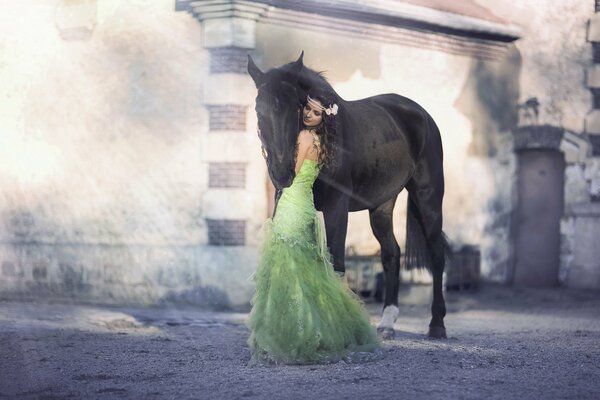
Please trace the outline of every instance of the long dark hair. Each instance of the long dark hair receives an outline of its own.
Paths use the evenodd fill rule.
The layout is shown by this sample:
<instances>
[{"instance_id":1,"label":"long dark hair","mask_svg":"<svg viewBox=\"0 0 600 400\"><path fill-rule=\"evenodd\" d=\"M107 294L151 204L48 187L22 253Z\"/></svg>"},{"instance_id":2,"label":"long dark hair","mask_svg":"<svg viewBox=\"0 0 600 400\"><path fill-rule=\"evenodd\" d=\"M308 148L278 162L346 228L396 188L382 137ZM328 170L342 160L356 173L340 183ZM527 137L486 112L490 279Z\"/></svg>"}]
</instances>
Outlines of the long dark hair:
<instances>
[{"instance_id":1,"label":"long dark hair","mask_svg":"<svg viewBox=\"0 0 600 400\"><path fill-rule=\"evenodd\" d=\"M313 128L319 137L320 143L320 149L318 162L322 167L331 168L336 165L336 159L334 150L336 134L336 116L332 114L328 116L324 110L322 113L322 121L317 127ZM317 100L326 108L332 107L336 102L336 96L328 91L320 88L313 87L307 93L313 100ZM300 122L300 126L305 127L303 123L303 112L299 114ZM307 98L301 100L303 108L307 105Z\"/></svg>"}]
</instances>

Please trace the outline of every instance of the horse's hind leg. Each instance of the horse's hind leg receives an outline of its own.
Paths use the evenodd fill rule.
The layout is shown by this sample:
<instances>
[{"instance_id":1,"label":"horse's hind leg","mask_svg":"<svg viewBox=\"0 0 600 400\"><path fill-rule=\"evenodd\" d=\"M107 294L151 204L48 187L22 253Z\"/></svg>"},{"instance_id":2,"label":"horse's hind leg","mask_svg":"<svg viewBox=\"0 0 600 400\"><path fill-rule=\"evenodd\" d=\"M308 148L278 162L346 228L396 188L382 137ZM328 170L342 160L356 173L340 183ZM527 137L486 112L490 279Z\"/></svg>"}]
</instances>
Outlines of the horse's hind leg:
<instances>
[{"instance_id":1,"label":"horse's hind leg","mask_svg":"<svg viewBox=\"0 0 600 400\"><path fill-rule=\"evenodd\" d=\"M407 235L415 235L422 236L426 243L426 248L430 257L430 263L429 267L433 277L433 300L431 308L432 318L430 323L428 336L434 338L446 338L446 331L443 320L446 314L446 308L443 293L442 282L445 263L445 253L448 247L445 237L442 231L442 201L444 188L443 171L430 168L425 168L421 165L417 167L417 171L407 186L409 194L408 213L417 220L417 229L422 232L407 232Z\"/></svg>"},{"instance_id":2,"label":"horse's hind leg","mask_svg":"<svg viewBox=\"0 0 600 400\"><path fill-rule=\"evenodd\" d=\"M378 326L378 331L383 339L393 339L394 335L394 324L399 314L398 303L399 278L400 258L400 249L393 232L393 211L397 196L373 209L369 210L370 214L370 223L374 234L381 246L381 258L384 271L384 281L385 285L384 302L384 309L381 321Z\"/></svg>"}]
</instances>

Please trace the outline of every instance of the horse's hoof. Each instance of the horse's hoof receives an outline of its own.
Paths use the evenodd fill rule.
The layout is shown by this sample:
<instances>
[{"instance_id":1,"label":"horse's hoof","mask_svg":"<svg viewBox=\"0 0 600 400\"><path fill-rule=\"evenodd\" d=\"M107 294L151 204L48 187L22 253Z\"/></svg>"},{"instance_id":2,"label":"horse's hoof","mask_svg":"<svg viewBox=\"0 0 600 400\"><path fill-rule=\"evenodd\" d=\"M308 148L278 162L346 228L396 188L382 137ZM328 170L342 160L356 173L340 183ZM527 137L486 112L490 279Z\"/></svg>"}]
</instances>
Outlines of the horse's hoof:
<instances>
[{"instance_id":1,"label":"horse's hoof","mask_svg":"<svg viewBox=\"0 0 600 400\"><path fill-rule=\"evenodd\" d=\"M381 340L393 340L395 337L395 330L392 328L377 328L378 335Z\"/></svg>"},{"instance_id":2,"label":"horse's hoof","mask_svg":"<svg viewBox=\"0 0 600 400\"><path fill-rule=\"evenodd\" d=\"M434 326L430 326L429 328L428 337L434 339L445 339L447 338L446 334L446 330L445 327Z\"/></svg>"}]
</instances>

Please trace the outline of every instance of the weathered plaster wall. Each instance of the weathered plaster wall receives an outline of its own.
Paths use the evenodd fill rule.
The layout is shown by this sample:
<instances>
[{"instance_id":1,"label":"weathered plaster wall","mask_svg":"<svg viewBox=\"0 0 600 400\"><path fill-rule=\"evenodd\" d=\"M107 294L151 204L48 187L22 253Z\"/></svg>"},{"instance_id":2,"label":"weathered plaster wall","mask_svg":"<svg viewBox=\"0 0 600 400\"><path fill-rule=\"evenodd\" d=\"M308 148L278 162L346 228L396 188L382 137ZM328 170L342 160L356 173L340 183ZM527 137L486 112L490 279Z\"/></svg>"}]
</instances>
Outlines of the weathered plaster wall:
<instances>
[{"instance_id":1,"label":"weathered plaster wall","mask_svg":"<svg viewBox=\"0 0 600 400\"><path fill-rule=\"evenodd\" d=\"M537 97L540 103L539 123L560 126L575 132L583 132L585 118L591 107L591 96L585 85L585 72L591 61L591 48L586 39L588 21L594 13L594 2L578 0L538 0L510 1L476 0L482 5L490 8L497 15L521 27L523 36L515 44L522 58L522 70L519 77L520 93L520 102L532 97Z\"/></svg>"},{"instance_id":2,"label":"weathered plaster wall","mask_svg":"<svg viewBox=\"0 0 600 400\"><path fill-rule=\"evenodd\" d=\"M2 210L10 213L4 217L3 237L14 233L10 221L29 212L34 223L27 237L42 241L82 242L97 241L103 242L186 243L202 240L198 200L206 179L199 156L205 121L200 95L207 56L197 40L200 36L198 23L186 15L172 12L170 2L117 2L103 1L98 3L98 23L91 38L84 41L64 41L54 25L54 2L29 1L3 5L1 46L4 61L0 68L3 105L0 116Z\"/></svg>"},{"instance_id":3,"label":"weathered plaster wall","mask_svg":"<svg viewBox=\"0 0 600 400\"><path fill-rule=\"evenodd\" d=\"M201 43L201 24L189 14L174 12L173 0L147 1L81 1L96 8L90 37L63 39L57 19L61 5L75 2L29 0L3 4L0 16L0 99L0 244L0 293L69 296L104 301L153 302L176 298L201 304L245 304L253 289L246 279L252 272L256 254L253 247L218 249L208 248L203 208L211 205L204 197L208 181L206 147L208 119L203 106L209 55ZM249 168L248 180L264 179L264 169ZM247 199L236 200L247 205L264 213L264 200L253 203Z\"/></svg>"}]
</instances>

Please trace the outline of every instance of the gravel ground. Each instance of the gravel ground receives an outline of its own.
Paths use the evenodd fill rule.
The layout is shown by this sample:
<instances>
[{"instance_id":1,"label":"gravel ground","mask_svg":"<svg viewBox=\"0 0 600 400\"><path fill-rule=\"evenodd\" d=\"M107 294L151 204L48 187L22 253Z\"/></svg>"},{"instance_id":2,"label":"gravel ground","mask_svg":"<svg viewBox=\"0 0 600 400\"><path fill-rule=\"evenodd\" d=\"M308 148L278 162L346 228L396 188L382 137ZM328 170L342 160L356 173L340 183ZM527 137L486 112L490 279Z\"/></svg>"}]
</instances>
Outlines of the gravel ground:
<instances>
[{"instance_id":1,"label":"gravel ground","mask_svg":"<svg viewBox=\"0 0 600 400\"><path fill-rule=\"evenodd\" d=\"M399 399L517 399L528 398L551 399L600 399L600 292L587 292L562 289L517 289L489 286L470 294L448 294L447 340L429 340L424 337L429 319L429 287L411 286L402 289L396 340L384 342L384 359L364 364L340 363L328 365L248 367L246 313L167 308L158 309L8 301L0 301L0 398L37 399L99 398L172 399L354 399L360 398ZM378 322L381 304L367 304L374 324Z\"/></svg>"}]
</instances>

